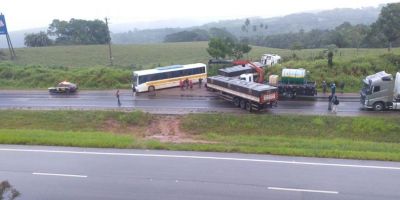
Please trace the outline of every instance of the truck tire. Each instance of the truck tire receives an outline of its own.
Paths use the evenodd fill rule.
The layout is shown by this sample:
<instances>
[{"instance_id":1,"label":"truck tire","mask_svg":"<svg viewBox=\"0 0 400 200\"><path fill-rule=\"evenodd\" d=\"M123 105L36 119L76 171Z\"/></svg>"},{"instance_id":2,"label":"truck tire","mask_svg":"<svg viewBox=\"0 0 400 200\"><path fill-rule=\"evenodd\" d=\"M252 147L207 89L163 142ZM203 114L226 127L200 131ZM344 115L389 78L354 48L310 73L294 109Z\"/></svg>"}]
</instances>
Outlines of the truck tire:
<instances>
[{"instance_id":1,"label":"truck tire","mask_svg":"<svg viewBox=\"0 0 400 200\"><path fill-rule=\"evenodd\" d=\"M248 101L246 101L245 108L247 111L251 112L252 110L252 106L250 102Z\"/></svg>"},{"instance_id":2,"label":"truck tire","mask_svg":"<svg viewBox=\"0 0 400 200\"><path fill-rule=\"evenodd\" d=\"M240 107L240 103L241 99L239 97L235 97L234 96L233 101L234 106L239 107Z\"/></svg>"},{"instance_id":3,"label":"truck tire","mask_svg":"<svg viewBox=\"0 0 400 200\"><path fill-rule=\"evenodd\" d=\"M373 104L373 110L376 111L383 111L384 109L384 104L381 102L377 102Z\"/></svg>"},{"instance_id":4,"label":"truck tire","mask_svg":"<svg viewBox=\"0 0 400 200\"><path fill-rule=\"evenodd\" d=\"M245 109L246 107L246 101L242 99L241 101L240 99L240 108Z\"/></svg>"}]
</instances>

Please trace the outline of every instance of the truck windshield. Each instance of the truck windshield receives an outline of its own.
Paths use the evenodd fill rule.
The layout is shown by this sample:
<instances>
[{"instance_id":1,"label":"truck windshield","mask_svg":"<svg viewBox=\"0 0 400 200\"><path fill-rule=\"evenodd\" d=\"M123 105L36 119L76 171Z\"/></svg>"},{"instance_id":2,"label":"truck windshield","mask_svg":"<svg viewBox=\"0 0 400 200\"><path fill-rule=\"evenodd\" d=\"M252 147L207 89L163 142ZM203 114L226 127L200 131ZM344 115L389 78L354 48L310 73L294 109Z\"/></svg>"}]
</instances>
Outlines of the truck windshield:
<instances>
[{"instance_id":1,"label":"truck windshield","mask_svg":"<svg viewBox=\"0 0 400 200\"><path fill-rule=\"evenodd\" d=\"M371 86L368 84L364 83L362 90L363 93L366 94L371 94Z\"/></svg>"}]
</instances>

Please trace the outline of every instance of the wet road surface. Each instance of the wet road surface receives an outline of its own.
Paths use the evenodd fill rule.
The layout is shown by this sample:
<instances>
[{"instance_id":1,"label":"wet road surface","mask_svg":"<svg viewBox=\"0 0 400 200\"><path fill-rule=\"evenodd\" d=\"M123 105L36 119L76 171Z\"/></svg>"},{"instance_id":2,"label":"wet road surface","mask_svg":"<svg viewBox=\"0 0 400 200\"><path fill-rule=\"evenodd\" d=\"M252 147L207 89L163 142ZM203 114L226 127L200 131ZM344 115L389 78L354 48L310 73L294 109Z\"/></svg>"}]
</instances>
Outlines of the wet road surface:
<instances>
[{"instance_id":1,"label":"wet road surface","mask_svg":"<svg viewBox=\"0 0 400 200\"><path fill-rule=\"evenodd\" d=\"M246 113L248 112L235 107L229 102L220 99L212 93L204 92L196 94L189 94L185 95L173 93L176 90L165 90L155 95L150 95L146 93L135 95L130 90L121 90L120 95L122 106L118 108L117 99L112 91L79 91L78 93L69 95L61 94L52 95L45 91L31 90L27 91L9 90L0 90L0 109L40 109L47 110L56 109L109 110L109 109L132 110L136 109L158 114L175 114L198 113L220 112L239 113ZM347 116L370 115L398 115L400 112L392 111L378 112L362 110L357 96L347 96L339 97L341 101L336 115L327 110L327 98L319 96L318 98L301 98L294 100L283 100L279 101L278 106L264 111L258 112L258 114L296 114L319 115L334 115Z\"/></svg>"},{"instance_id":2,"label":"wet road surface","mask_svg":"<svg viewBox=\"0 0 400 200\"><path fill-rule=\"evenodd\" d=\"M243 154L236 154L201 152L183 152L175 151L106 149L32 146L0 145L0 179L7 180L18 190L22 193L20 200L43 199L67 200L72 199L98 200L103 199L149 199L222 200L265 199L278 200L306 199L331 200L396 200L400 199L399 181L400 177L400 164L396 162L366 161L333 159Z\"/></svg>"}]
</instances>

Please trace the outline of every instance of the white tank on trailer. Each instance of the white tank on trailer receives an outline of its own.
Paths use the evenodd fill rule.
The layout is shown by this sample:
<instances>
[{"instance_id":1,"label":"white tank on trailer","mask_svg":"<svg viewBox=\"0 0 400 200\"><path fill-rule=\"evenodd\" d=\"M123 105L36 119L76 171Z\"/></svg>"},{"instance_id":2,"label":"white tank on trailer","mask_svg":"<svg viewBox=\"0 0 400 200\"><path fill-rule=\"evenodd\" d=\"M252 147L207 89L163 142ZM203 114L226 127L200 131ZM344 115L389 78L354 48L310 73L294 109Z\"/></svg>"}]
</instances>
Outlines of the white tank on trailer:
<instances>
[{"instance_id":1,"label":"white tank on trailer","mask_svg":"<svg viewBox=\"0 0 400 200\"><path fill-rule=\"evenodd\" d=\"M282 79L281 81L286 83L299 84L303 84L305 80L306 72L306 70L302 68L298 69L292 69L284 68L282 71L282 75L281 79Z\"/></svg>"}]
</instances>

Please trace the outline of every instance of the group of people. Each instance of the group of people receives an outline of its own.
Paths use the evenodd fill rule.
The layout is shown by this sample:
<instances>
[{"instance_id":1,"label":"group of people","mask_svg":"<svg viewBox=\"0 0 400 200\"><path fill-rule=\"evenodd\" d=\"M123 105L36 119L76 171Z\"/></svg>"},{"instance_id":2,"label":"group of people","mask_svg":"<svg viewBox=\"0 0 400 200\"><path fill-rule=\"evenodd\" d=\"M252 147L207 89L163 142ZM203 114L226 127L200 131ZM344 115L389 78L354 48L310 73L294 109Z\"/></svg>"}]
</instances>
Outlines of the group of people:
<instances>
[{"instance_id":1,"label":"group of people","mask_svg":"<svg viewBox=\"0 0 400 200\"><path fill-rule=\"evenodd\" d=\"M185 80L180 80L179 85L182 91L183 90L186 88L187 89L191 88L189 89L193 89L193 81L188 79L187 77ZM201 88L203 79L201 78L198 79L199 84L199 88Z\"/></svg>"}]
</instances>

